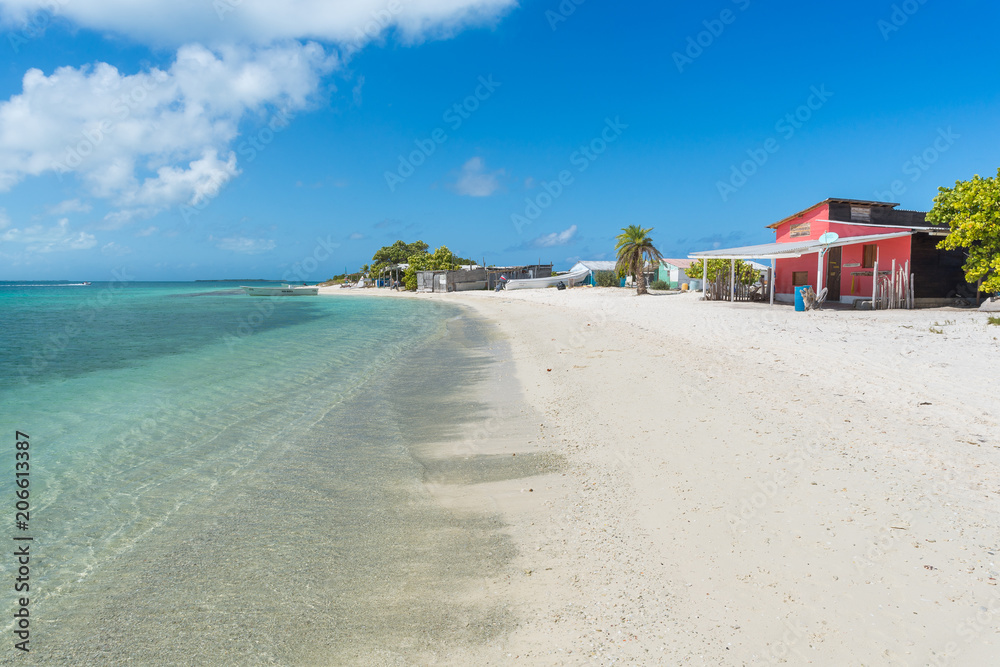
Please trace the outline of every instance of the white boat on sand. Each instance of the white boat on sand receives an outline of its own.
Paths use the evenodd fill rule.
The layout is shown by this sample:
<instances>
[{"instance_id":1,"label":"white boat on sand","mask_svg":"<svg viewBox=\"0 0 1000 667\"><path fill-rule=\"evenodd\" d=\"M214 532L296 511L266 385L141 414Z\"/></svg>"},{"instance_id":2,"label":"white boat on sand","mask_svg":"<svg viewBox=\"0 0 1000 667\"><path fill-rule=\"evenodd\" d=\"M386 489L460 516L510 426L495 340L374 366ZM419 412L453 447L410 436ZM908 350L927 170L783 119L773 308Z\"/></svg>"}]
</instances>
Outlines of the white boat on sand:
<instances>
[{"instance_id":1,"label":"white boat on sand","mask_svg":"<svg viewBox=\"0 0 1000 667\"><path fill-rule=\"evenodd\" d=\"M313 296L318 295L318 286L298 286L287 285L279 287L249 286L240 286L249 296Z\"/></svg>"},{"instance_id":2,"label":"white boat on sand","mask_svg":"<svg viewBox=\"0 0 1000 667\"><path fill-rule=\"evenodd\" d=\"M509 290L518 289L524 289L545 288L555 286L561 281L568 287L581 284L591 272L590 269L583 268L576 271L542 278L524 279L512 279L507 281L505 289Z\"/></svg>"}]
</instances>

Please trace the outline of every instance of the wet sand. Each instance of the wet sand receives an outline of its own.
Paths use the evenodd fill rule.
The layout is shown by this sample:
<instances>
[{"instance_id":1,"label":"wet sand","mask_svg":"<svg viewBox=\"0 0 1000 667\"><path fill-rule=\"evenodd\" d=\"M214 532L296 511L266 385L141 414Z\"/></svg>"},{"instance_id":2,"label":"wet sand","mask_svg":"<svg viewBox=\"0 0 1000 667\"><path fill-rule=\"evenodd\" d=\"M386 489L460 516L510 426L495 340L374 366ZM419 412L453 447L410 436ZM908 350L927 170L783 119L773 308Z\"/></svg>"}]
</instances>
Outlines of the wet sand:
<instances>
[{"instance_id":1,"label":"wet sand","mask_svg":"<svg viewBox=\"0 0 1000 667\"><path fill-rule=\"evenodd\" d=\"M464 485L431 484L432 493L448 508L496 508L517 551L506 579L487 592L505 598L516 625L509 634L487 641L484 655L491 664L844 664L895 665L992 664L1000 653L1000 566L1000 437L995 390L1000 371L1000 327L987 326L985 314L957 310L797 313L789 307L701 302L695 294L636 297L625 289L573 289L411 296L463 304L491 320L512 349L512 372L538 416L524 436L526 451L559 456L566 462L553 474ZM501 454L487 438L481 455Z\"/></svg>"}]
</instances>

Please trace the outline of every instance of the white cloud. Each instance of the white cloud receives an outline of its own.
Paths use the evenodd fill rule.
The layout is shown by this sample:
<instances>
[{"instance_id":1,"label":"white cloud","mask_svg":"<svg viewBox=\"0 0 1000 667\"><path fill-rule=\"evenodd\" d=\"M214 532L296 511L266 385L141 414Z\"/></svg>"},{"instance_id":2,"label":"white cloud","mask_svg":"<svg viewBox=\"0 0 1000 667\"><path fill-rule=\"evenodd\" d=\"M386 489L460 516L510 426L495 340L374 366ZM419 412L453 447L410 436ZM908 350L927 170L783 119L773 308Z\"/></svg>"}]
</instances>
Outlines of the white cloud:
<instances>
[{"instance_id":1,"label":"white cloud","mask_svg":"<svg viewBox=\"0 0 1000 667\"><path fill-rule=\"evenodd\" d=\"M277 117L287 118L311 105L324 77L369 42L382 40L388 34L405 43L447 37L469 26L491 24L517 5L517 0L290 0L281 4L270 0L93 0L73 2L57 1L55 12L72 26L121 36L160 48L176 48L176 60L167 68L128 73L102 62L77 67L61 67L47 75L34 67L24 74L22 92L0 102L0 192L7 191L26 178L51 172L78 177L88 195L110 201L115 208L103 220L112 229L154 214L170 205L202 203L239 172L233 152L241 124L255 116L261 124ZM37 14L52 12L53 0L0 0L0 23L16 31ZM470 175L464 186L475 197L494 186L495 175ZM362 77L354 90L355 102L361 104ZM329 44L331 52L314 41Z\"/></svg>"},{"instance_id":2,"label":"white cloud","mask_svg":"<svg viewBox=\"0 0 1000 667\"><path fill-rule=\"evenodd\" d=\"M22 229L16 228L7 229L0 237L0 241L24 244L27 251L32 252L44 253L73 250L84 250L94 247L97 242L94 236L85 232L74 232L69 229L69 220L62 217L55 226L48 228L36 225Z\"/></svg>"},{"instance_id":3,"label":"white cloud","mask_svg":"<svg viewBox=\"0 0 1000 667\"><path fill-rule=\"evenodd\" d=\"M141 3L118 0L88 0L84 2L58 2L58 15L80 26L102 32L113 31L145 43L160 46L175 46L195 41L208 44L237 43L267 44L287 39L313 39L342 44L352 51L394 28L404 41L415 42L428 38L449 36L468 26L493 23L506 11L517 6L517 0L352 0L348 2L331 2L327 0L288 0L282 3L271 0L145 0ZM23 24L34 12L50 10L53 0L0 0L0 13L8 23Z\"/></svg>"},{"instance_id":4,"label":"white cloud","mask_svg":"<svg viewBox=\"0 0 1000 667\"><path fill-rule=\"evenodd\" d=\"M492 172L487 172L485 162L481 157L473 157L464 164L457 182L452 186L455 192L461 195L476 197L486 197L491 195L499 189L500 185L498 177L505 174L503 169Z\"/></svg>"},{"instance_id":5,"label":"white cloud","mask_svg":"<svg viewBox=\"0 0 1000 667\"><path fill-rule=\"evenodd\" d=\"M239 237L219 239L217 246L218 248L242 254L259 254L274 249L276 245L274 240L258 239L252 239Z\"/></svg>"},{"instance_id":6,"label":"white cloud","mask_svg":"<svg viewBox=\"0 0 1000 667\"><path fill-rule=\"evenodd\" d=\"M554 247L568 244L574 237L577 231L577 226L573 225L568 228L560 232L555 232L537 237L530 244L536 247Z\"/></svg>"},{"instance_id":7,"label":"white cloud","mask_svg":"<svg viewBox=\"0 0 1000 667\"><path fill-rule=\"evenodd\" d=\"M142 230L141 230L135 234L138 237L146 237L150 236L160 230L155 226L151 226L147 228Z\"/></svg>"},{"instance_id":8,"label":"white cloud","mask_svg":"<svg viewBox=\"0 0 1000 667\"><path fill-rule=\"evenodd\" d=\"M5 229L10 225L10 221L5 209L0 208L0 230Z\"/></svg>"},{"instance_id":9,"label":"white cloud","mask_svg":"<svg viewBox=\"0 0 1000 667\"><path fill-rule=\"evenodd\" d=\"M157 209L125 209L108 212L104 217L98 228L106 230L117 230L129 224L134 220L147 218L151 217L157 213Z\"/></svg>"},{"instance_id":10,"label":"white cloud","mask_svg":"<svg viewBox=\"0 0 1000 667\"><path fill-rule=\"evenodd\" d=\"M225 163L219 159L215 149L207 149L201 159L191 161L186 169L169 166L159 167L156 177L145 179L142 185L121 198L128 205L163 207L182 201L195 206L215 197L226 183L240 173L236 167L236 156L231 151Z\"/></svg>"},{"instance_id":11,"label":"white cloud","mask_svg":"<svg viewBox=\"0 0 1000 667\"><path fill-rule=\"evenodd\" d=\"M174 63L166 70L153 69L128 76L105 62L79 68L63 67L48 76L34 68L25 73L22 93L0 103L0 191L8 190L25 177L49 172L77 174L92 196L108 199L118 206L157 209L180 203L195 205L215 195L222 185L239 173L233 148L241 121L255 114L264 122L269 112L285 114L308 106L322 78L337 62L318 45L293 43L256 50L226 46L213 52L197 44L179 48Z\"/></svg>"},{"instance_id":12,"label":"white cloud","mask_svg":"<svg viewBox=\"0 0 1000 667\"><path fill-rule=\"evenodd\" d=\"M349 235L348 239L351 240L361 240L366 238L364 234L358 232L354 232Z\"/></svg>"},{"instance_id":13,"label":"white cloud","mask_svg":"<svg viewBox=\"0 0 1000 667\"><path fill-rule=\"evenodd\" d=\"M47 208L48 212L53 215L63 215L76 212L85 213L89 212L92 208L90 204L83 202L79 199L69 199Z\"/></svg>"}]
</instances>

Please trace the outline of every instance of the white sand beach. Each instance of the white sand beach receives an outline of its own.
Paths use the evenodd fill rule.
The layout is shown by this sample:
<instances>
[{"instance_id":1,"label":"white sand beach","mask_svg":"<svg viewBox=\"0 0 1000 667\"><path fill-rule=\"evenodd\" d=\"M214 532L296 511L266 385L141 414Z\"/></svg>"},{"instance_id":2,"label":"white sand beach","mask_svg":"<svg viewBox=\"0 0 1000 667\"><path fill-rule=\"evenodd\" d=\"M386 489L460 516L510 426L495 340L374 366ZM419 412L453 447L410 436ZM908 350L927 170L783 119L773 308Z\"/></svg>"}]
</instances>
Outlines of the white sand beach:
<instances>
[{"instance_id":1,"label":"white sand beach","mask_svg":"<svg viewBox=\"0 0 1000 667\"><path fill-rule=\"evenodd\" d=\"M795 312L791 307L703 302L696 293L636 297L630 290L581 288L416 296L461 303L493 321L512 347L513 365L528 402L538 408L535 436L512 452L547 451L566 456L565 469L551 475L436 492L446 504L499 510L521 552L516 568L481 593L506 598L521 622L514 633L476 658L495 664L649 664L986 665L1000 658L1000 433L995 393L1000 371L1000 327L987 325L984 313L956 310ZM441 654L442 663L463 658Z\"/></svg>"}]
</instances>

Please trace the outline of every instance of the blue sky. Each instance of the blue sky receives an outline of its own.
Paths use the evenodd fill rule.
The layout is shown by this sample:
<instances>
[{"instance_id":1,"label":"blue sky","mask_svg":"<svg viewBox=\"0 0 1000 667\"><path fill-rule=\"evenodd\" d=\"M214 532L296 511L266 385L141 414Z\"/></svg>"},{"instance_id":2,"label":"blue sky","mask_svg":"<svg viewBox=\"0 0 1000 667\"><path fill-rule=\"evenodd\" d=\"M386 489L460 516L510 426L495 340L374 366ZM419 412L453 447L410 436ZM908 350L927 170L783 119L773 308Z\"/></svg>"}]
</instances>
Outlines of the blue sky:
<instances>
[{"instance_id":1,"label":"blue sky","mask_svg":"<svg viewBox=\"0 0 1000 667\"><path fill-rule=\"evenodd\" d=\"M419 239L492 264L549 261L564 269L578 259L610 259L614 235L628 223L654 228L653 237L665 255L773 240L766 225L828 197L892 200L909 209L929 210L938 186L997 170L1000 141L1000 89L993 48L1000 10L989 3L892 2L788 3L730 0L681 4L486 0L360 0L346 4L305 0L281 5L260 0L154 0L126 5L108 0L1 0L3 65L0 69L0 279L110 280L114 269L127 268L138 281L265 277L318 281L362 265L382 244Z\"/></svg>"}]
</instances>

